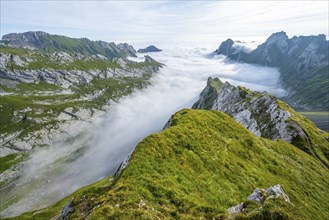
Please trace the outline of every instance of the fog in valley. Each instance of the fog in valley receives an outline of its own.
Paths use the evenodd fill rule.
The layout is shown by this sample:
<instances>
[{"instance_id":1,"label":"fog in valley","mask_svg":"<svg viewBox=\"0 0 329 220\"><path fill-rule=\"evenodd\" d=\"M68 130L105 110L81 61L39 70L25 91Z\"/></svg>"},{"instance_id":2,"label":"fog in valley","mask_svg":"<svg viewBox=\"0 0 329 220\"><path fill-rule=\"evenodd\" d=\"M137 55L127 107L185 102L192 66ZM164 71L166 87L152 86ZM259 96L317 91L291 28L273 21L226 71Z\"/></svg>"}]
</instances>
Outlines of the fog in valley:
<instances>
[{"instance_id":1,"label":"fog in valley","mask_svg":"<svg viewBox=\"0 0 329 220\"><path fill-rule=\"evenodd\" d=\"M286 93L278 84L279 73L276 69L226 61L224 56L216 56L210 55L214 48L173 46L169 47L162 47L162 52L147 54L165 65L159 72L152 77L150 86L122 99L117 103L113 102L110 109L106 114L101 122L96 124L78 137L55 144L46 148L36 149L25 163L23 175L15 183L15 187L8 188L9 192L1 196L5 199L12 199L15 203L0 214L7 216L17 215L23 212L47 206L68 195L82 186L89 184L112 174L123 160L136 146L141 140L150 134L161 131L172 114L183 108L190 108L197 99L200 93L206 85L207 77L217 77L234 85L241 85L256 91L266 91L278 96L282 96ZM130 58L136 61L144 60L143 54L139 54L137 58Z\"/></svg>"}]
</instances>

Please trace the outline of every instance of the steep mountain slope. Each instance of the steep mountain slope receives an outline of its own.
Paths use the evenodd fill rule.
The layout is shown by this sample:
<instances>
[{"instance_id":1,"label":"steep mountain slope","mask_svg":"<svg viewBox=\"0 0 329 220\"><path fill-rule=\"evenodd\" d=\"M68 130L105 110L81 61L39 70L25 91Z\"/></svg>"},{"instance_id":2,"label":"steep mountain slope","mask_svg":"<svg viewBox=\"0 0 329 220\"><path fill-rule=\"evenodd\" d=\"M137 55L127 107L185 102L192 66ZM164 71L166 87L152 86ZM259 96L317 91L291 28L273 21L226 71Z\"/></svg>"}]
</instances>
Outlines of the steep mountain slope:
<instances>
[{"instance_id":1,"label":"steep mountain slope","mask_svg":"<svg viewBox=\"0 0 329 220\"><path fill-rule=\"evenodd\" d=\"M200 99L194 104L192 108L197 109L205 109L209 110L212 109L212 106L217 97L218 92L222 87L225 84L217 78L213 79L210 76L207 81L207 85L200 95Z\"/></svg>"},{"instance_id":2,"label":"steep mountain slope","mask_svg":"<svg viewBox=\"0 0 329 220\"><path fill-rule=\"evenodd\" d=\"M20 175L22 167L21 163L32 149L36 147L45 147L55 144L59 141L64 141L72 144L80 140L80 152L88 138L82 135L96 121L100 121L107 109L111 107L112 102L116 102L122 97L132 93L135 89L141 89L147 86L152 75L157 72L162 65L146 55L144 62L134 62L125 58L110 58L100 55L84 55L79 53L53 52L49 53L44 51L0 46L0 159L0 187L7 185Z\"/></svg>"},{"instance_id":3,"label":"steep mountain slope","mask_svg":"<svg viewBox=\"0 0 329 220\"><path fill-rule=\"evenodd\" d=\"M230 59L243 62L268 66L279 68L281 73L280 77L281 83L288 92L287 100L292 106L301 108L312 109L329 109L329 41L327 41L325 35L311 36L302 36L289 39L285 32L279 32L271 35L266 41L251 52L247 53L234 46L234 42L230 39L222 43L214 53L226 55Z\"/></svg>"},{"instance_id":4,"label":"steep mountain slope","mask_svg":"<svg viewBox=\"0 0 329 220\"><path fill-rule=\"evenodd\" d=\"M14 33L8 34L3 36L0 44L6 45L17 48L26 48L48 52L55 52L78 53L84 55L95 55L99 54L110 58L119 57L136 56L136 51L132 46L125 43L116 45L114 42L110 43L103 41L92 41L86 38L82 38L78 39L59 35L54 35L39 31L34 32L32 31L22 33Z\"/></svg>"},{"instance_id":5,"label":"steep mountain slope","mask_svg":"<svg viewBox=\"0 0 329 220\"><path fill-rule=\"evenodd\" d=\"M199 109L213 109L225 112L233 117L237 121L256 135L274 140L281 139L286 141L298 147L316 158L320 161L329 169L329 144L324 137L329 138L329 134L316 128L316 126L309 120L297 113L286 104L275 97L265 92L261 93L252 91L240 86L236 87L226 82L222 87L217 87L221 83L216 79L209 78L206 87L200 95L200 100L192 107ZM211 95L212 99L207 102L202 101ZM211 90L218 91L215 95ZM216 83L216 88L212 85Z\"/></svg>"},{"instance_id":6,"label":"steep mountain slope","mask_svg":"<svg viewBox=\"0 0 329 220\"><path fill-rule=\"evenodd\" d=\"M128 166L113 180L106 179L100 182L82 189L51 207L40 211L25 214L17 219L49 219L60 215L74 219L82 219L86 217L90 219L161 219L165 218L174 219L182 218L203 219L225 219L229 218L228 208L240 203L258 187L265 188L279 183L290 198L292 205L278 198L272 198L262 206L251 202L246 202L245 210L235 218L240 219L271 219L325 219L329 214L329 201L328 196L329 172L315 159L292 145L284 141L274 141L257 137L229 116L219 111L193 110L185 109L173 115L167 128L160 133L149 136L139 144L130 158Z\"/></svg>"}]
</instances>

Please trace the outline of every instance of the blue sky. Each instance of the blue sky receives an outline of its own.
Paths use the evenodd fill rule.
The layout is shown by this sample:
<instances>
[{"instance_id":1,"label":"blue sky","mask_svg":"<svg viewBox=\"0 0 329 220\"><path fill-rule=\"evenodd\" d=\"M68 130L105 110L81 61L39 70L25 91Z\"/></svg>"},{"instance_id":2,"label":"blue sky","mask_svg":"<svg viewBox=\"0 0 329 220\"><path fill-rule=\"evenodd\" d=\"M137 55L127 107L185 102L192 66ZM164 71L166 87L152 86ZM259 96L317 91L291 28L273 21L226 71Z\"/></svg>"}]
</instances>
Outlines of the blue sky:
<instances>
[{"instance_id":1,"label":"blue sky","mask_svg":"<svg viewBox=\"0 0 329 220\"><path fill-rule=\"evenodd\" d=\"M262 40L268 37L271 33L283 30L287 32L290 37L294 35L307 35L328 34L328 1L42 1L38 0L32 1L17 1L1 0L1 36L13 32L23 32L31 30L40 30L55 34L66 35L72 37L85 37L95 40L102 40L118 42L138 43L145 42L218 42L229 37L242 40Z\"/></svg>"}]
</instances>

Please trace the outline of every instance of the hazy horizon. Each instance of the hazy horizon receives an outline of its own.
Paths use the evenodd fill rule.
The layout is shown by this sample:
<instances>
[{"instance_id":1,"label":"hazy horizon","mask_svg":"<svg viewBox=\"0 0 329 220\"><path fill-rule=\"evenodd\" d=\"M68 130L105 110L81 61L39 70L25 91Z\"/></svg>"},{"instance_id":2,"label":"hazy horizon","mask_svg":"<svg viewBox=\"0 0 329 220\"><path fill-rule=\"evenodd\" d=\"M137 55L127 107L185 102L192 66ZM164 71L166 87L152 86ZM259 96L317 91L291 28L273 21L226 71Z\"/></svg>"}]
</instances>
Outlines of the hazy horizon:
<instances>
[{"instance_id":1,"label":"hazy horizon","mask_svg":"<svg viewBox=\"0 0 329 220\"><path fill-rule=\"evenodd\" d=\"M126 42L135 46L145 46L152 43L158 45L177 42L203 42L215 45L228 38L236 40L262 42L274 32L285 31L289 37L304 35L313 35L324 34L328 37L328 9L329 3L325 1L268 1L264 2L258 1L160 1L153 2L147 1L65 1L65 7L63 7L64 1L1 1L1 36L10 33L19 33L29 31L43 31L53 34L63 35L74 38L88 38L92 40L100 40L118 43Z\"/></svg>"}]
</instances>

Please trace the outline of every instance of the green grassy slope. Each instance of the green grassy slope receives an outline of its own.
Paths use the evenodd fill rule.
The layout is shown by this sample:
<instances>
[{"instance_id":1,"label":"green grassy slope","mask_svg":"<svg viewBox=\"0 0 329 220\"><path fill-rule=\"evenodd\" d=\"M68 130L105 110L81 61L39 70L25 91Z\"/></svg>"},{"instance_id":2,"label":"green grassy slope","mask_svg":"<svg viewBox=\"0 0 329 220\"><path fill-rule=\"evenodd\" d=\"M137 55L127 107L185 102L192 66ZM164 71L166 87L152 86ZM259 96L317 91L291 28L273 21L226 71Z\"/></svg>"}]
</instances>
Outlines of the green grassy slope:
<instances>
[{"instance_id":1,"label":"green grassy slope","mask_svg":"<svg viewBox=\"0 0 329 220\"><path fill-rule=\"evenodd\" d=\"M104 187L96 187L92 185L84 189L88 191L84 197L82 191L77 192L79 196L72 195L66 198L66 202L74 198L73 205L75 211L71 214L70 219L82 219L87 216L91 219L198 219L228 218L227 208L236 205L242 201L258 187L265 188L271 185L280 184L288 195L293 205L276 203L274 210L269 207L271 213L278 213L284 219L298 219L298 215L303 219L326 219L329 214L329 172L314 158L294 146L282 141L274 141L257 137L227 115L218 111L192 110L184 109L174 115L171 121L171 126L160 133L151 135L142 141L137 147L131 158L129 165L117 178L114 182ZM24 214L16 219L48 219L54 216L58 216L65 203L62 201L49 208L38 212ZM242 218L249 218L253 214L245 213ZM254 215L267 209L266 207L253 213Z\"/></svg>"}]
</instances>

